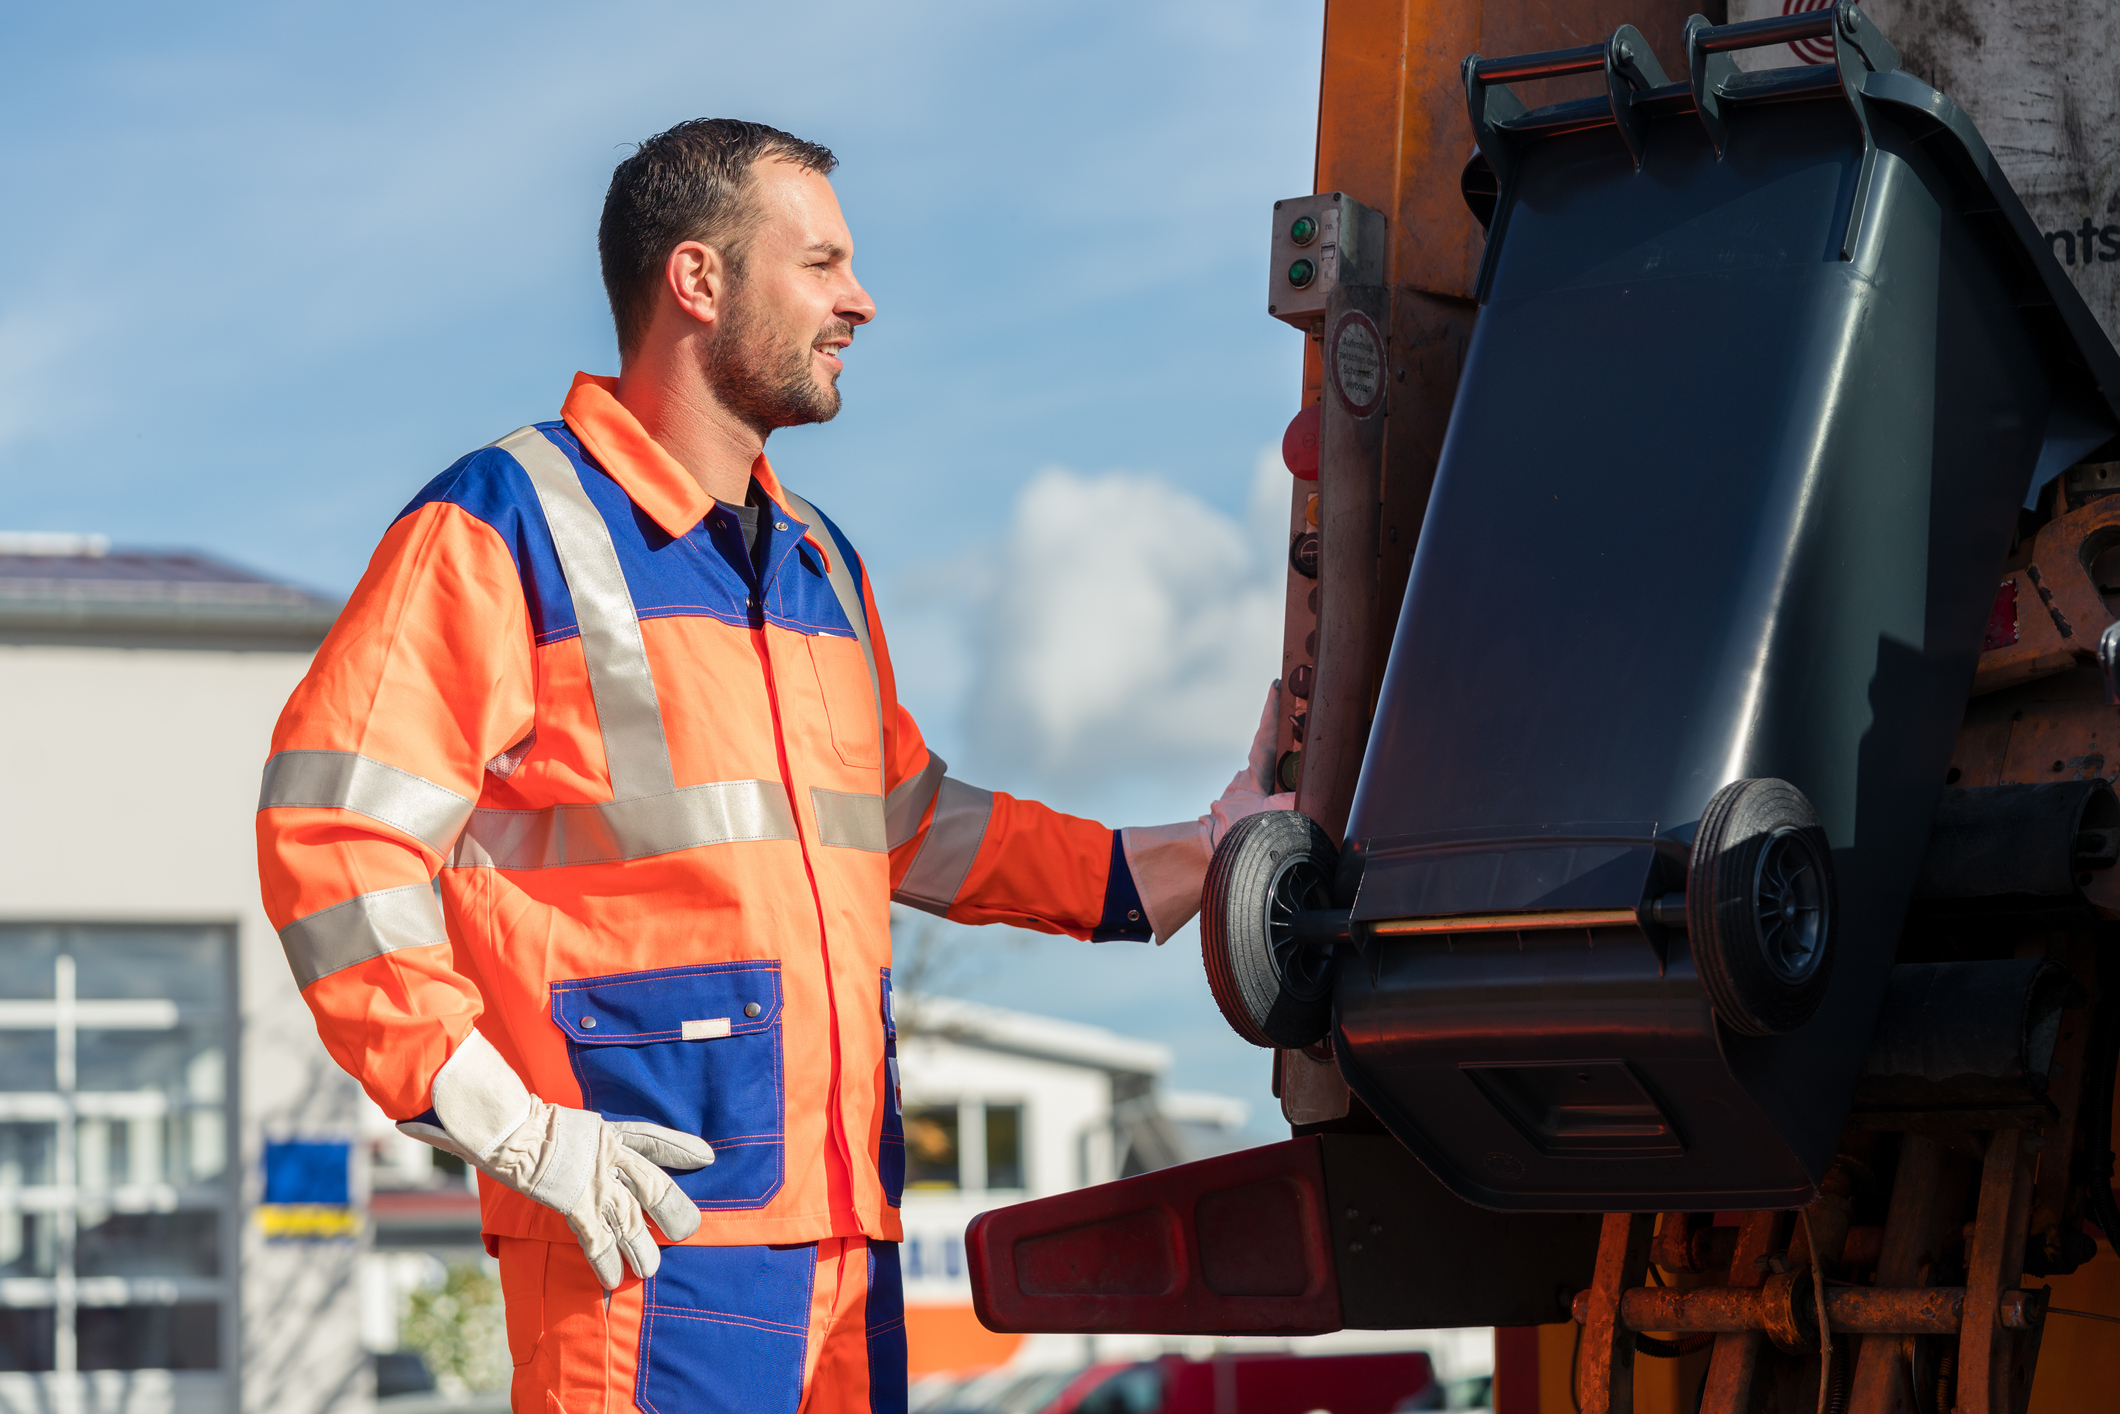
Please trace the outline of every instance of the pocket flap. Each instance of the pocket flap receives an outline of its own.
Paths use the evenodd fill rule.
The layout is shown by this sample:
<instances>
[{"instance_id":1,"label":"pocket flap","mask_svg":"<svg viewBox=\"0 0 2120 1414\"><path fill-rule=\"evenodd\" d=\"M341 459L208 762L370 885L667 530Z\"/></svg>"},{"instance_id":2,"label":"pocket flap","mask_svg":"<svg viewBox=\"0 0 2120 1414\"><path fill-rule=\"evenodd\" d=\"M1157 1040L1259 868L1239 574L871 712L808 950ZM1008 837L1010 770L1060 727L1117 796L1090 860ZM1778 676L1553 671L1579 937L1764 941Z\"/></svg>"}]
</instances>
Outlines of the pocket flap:
<instances>
[{"instance_id":1,"label":"pocket flap","mask_svg":"<svg viewBox=\"0 0 2120 1414\"><path fill-rule=\"evenodd\" d=\"M704 1041L765 1031L777 1023L781 1006L779 962L748 961L557 981L552 984L551 1018L571 1041L585 1045L636 1045L676 1041Z\"/></svg>"}]
</instances>

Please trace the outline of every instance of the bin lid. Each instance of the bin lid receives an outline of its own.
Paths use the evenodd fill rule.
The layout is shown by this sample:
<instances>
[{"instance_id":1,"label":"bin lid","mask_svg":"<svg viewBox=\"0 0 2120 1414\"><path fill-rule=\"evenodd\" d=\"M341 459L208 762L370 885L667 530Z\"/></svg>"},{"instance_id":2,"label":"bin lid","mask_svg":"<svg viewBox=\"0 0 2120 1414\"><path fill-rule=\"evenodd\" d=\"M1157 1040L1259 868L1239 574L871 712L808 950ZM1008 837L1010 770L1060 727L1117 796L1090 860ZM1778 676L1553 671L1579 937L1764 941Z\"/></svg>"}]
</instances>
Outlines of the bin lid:
<instances>
[{"instance_id":1,"label":"bin lid","mask_svg":"<svg viewBox=\"0 0 2120 1414\"><path fill-rule=\"evenodd\" d=\"M2120 354L2055 255L1968 114L1949 97L1898 66L1898 53L1857 7L1845 1L1829 8L1720 27L1694 15L1684 30L1690 73L1684 80L1668 81L1638 30L1624 25L1602 44L1495 60L1470 55L1462 67L1477 145L1461 177L1465 201L1489 234L1476 294L1485 305L1518 192L1514 180L1523 149L1543 139L1608 127L1642 167L1654 119L1694 114L1720 154L1748 109L1804 100L1847 103L1863 132L1863 169L1849 216L1843 259L1855 256L1875 146L1868 121L1873 105L1916 134L1947 175L1991 257L2017 290L2018 308L2050 362L2057 386L2043 446L2024 498L2032 506L2046 482L2081 460L2120 459ZM1749 72L1736 69L1732 52L1805 38L1833 42L1833 63ZM1607 95L1527 109L1507 86L1511 83L1601 71L1607 79Z\"/></svg>"}]
</instances>

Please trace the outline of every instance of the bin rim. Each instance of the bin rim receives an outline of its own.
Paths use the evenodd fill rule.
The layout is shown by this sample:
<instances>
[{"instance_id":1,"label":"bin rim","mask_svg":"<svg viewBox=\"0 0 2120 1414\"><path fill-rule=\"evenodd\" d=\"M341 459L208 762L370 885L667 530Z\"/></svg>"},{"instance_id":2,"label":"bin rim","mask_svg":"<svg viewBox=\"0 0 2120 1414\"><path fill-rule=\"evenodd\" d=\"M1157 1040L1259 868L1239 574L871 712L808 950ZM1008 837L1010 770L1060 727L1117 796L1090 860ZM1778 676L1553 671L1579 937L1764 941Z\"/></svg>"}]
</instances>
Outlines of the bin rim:
<instances>
[{"instance_id":1,"label":"bin rim","mask_svg":"<svg viewBox=\"0 0 2120 1414\"><path fill-rule=\"evenodd\" d=\"M2078 379L2059 379L2048 438L2030 492L2078 461L2120 458L2120 353L2057 258L1968 113L1949 96L1897 66L1897 55L1853 5L1846 1L1814 14L1821 23L1832 16L1834 40L1847 57L1840 63L1745 72L1718 86L1711 80L1727 67L1648 87L1610 82L1607 95L1525 109L1503 82L1475 82L1475 71L1529 71L1532 78L1614 67L1592 56L1622 52L1641 36L1625 25L1604 44L1550 54L1491 60L1472 55L1463 62L1476 140L1460 179L1464 199L1489 238L1475 294L1479 304L1487 303L1498 246L1506 240L1508 207L1515 201L1513 173L1499 172L1495 160L1506 145L1602 128L1612 130L1641 165L1640 118L1698 115L1713 137L1732 111L1768 102L1841 97L1856 107L1865 150L1860 184L1866 186L1875 145L1863 107L1882 104L1900 121L1912 120L1949 140L1927 145L1964 196L1991 203L2020 259L2027 261L2071 346ZM1703 38L1787 25L1789 18L1715 27L1696 15L1685 28L1689 56L1705 67L1725 56L1705 57ZM1702 108L1725 102L1711 121ZM2095 396L2096 409L2082 407L2087 393Z\"/></svg>"}]
</instances>

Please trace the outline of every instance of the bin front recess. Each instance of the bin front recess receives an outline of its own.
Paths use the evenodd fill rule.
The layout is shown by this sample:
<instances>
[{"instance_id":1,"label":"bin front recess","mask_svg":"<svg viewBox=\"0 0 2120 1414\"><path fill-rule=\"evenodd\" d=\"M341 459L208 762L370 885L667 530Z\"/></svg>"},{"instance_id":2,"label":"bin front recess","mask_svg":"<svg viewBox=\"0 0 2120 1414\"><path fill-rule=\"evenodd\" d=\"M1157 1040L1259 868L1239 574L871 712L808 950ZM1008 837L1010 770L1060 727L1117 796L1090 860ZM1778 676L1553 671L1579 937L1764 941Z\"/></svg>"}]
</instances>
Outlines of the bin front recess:
<instances>
[{"instance_id":1,"label":"bin front recess","mask_svg":"<svg viewBox=\"0 0 2120 1414\"><path fill-rule=\"evenodd\" d=\"M1350 1085L1462 1197L1497 1208L1564 1210L1730 1209L1801 1204L1833 1153L1881 999L2020 504L2041 482L2114 440L2120 362L1961 110L1910 74L1859 12L1848 6L1749 26L1688 25L1689 82L1667 83L1632 27L1587 50L1465 64L1479 154L1465 174L1468 200L1490 227L1481 301L1346 834L1359 878L1352 915L1362 954L1338 968L1335 1046ZM1783 1035L1740 1035L1711 1016L1683 926L1667 911L1710 798L1742 778L1779 778L1807 795L1827 839L1838 895L1829 986L1808 1021ZM1727 54L1804 28L1836 45L1833 65L1742 74ZM1602 68L1611 96L1525 112L1505 84ZM1482 915L1487 931L1406 931ZM1569 911L1594 920L1577 928L1535 926Z\"/></svg>"}]
</instances>

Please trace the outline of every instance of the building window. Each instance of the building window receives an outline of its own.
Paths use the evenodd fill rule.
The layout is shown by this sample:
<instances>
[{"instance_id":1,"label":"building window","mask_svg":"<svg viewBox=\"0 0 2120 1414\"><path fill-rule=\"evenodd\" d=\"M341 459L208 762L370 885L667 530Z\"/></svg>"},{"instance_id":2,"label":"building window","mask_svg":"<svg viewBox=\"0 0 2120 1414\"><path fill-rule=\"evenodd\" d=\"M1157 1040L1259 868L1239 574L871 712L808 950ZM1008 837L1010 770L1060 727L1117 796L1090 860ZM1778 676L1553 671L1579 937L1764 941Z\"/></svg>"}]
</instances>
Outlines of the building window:
<instances>
[{"instance_id":1,"label":"building window","mask_svg":"<svg viewBox=\"0 0 2120 1414\"><path fill-rule=\"evenodd\" d=\"M913 1191L1021 1191L1025 1189L1025 1107L1021 1102L989 1103L975 1098L945 1103L914 1103L904 1110L907 1157L907 1189Z\"/></svg>"},{"instance_id":2,"label":"building window","mask_svg":"<svg viewBox=\"0 0 2120 1414\"><path fill-rule=\"evenodd\" d=\"M1019 1190L1024 1188L1023 1139L1023 1106L1019 1104L984 1106L985 1163L985 1187L990 1190Z\"/></svg>"},{"instance_id":3,"label":"building window","mask_svg":"<svg viewBox=\"0 0 2120 1414\"><path fill-rule=\"evenodd\" d=\"M955 1190L961 1185L958 1105L909 1105L903 1114L907 1156L906 1188L910 1190Z\"/></svg>"},{"instance_id":4,"label":"building window","mask_svg":"<svg viewBox=\"0 0 2120 1414\"><path fill-rule=\"evenodd\" d=\"M219 1370L231 1318L230 1256L239 1202L230 1158L232 938L226 929L190 927L0 925L0 1371Z\"/></svg>"}]
</instances>

